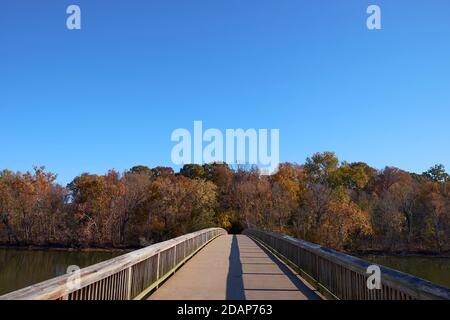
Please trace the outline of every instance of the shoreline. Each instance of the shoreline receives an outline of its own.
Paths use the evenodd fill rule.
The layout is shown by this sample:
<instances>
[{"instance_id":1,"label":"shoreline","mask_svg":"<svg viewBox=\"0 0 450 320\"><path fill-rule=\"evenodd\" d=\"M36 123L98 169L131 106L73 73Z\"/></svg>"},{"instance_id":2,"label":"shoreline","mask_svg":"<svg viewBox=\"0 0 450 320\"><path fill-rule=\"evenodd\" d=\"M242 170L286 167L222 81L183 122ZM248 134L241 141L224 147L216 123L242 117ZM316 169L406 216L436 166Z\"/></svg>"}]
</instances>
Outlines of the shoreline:
<instances>
[{"instance_id":1,"label":"shoreline","mask_svg":"<svg viewBox=\"0 0 450 320\"><path fill-rule=\"evenodd\" d=\"M125 253L139 249L143 247L124 247L120 248L116 247L73 247L53 245L49 246L29 245L8 245L0 244L0 249L26 250L33 251L58 251L81 252L121 252Z\"/></svg>"},{"instance_id":2,"label":"shoreline","mask_svg":"<svg viewBox=\"0 0 450 320\"><path fill-rule=\"evenodd\" d=\"M33 251L62 251L85 252L121 252L125 253L143 248L143 247L134 246L116 247L74 247L59 245L14 245L0 244L0 249L28 250ZM361 250L359 251L343 251L342 253L357 257L377 256L382 257L384 256L389 257L419 257L442 258L450 258L450 251L447 251L439 253L431 251L399 251L401 250L393 251L369 250Z\"/></svg>"},{"instance_id":3,"label":"shoreline","mask_svg":"<svg viewBox=\"0 0 450 320\"><path fill-rule=\"evenodd\" d=\"M371 256L384 257L382 256L389 257L419 257L440 258L450 258L450 252L448 251L443 252L439 253L431 251L391 251L369 250L361 250L363 251L347 252L345 253L357 257Z\"/></svg>"}]
</instances>

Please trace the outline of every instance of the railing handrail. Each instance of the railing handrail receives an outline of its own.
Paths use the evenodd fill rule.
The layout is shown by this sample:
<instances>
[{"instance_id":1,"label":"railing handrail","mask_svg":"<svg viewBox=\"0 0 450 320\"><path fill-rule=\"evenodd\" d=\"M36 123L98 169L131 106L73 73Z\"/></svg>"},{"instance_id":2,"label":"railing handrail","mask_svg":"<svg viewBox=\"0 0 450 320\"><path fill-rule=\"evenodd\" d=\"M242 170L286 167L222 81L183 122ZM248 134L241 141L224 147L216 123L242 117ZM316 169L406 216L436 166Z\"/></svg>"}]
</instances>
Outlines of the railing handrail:
<instances>
[{"instance_id":1,"label":"railing handrail","mask_svg":"<svg viewBox=\"0 0 450 320\"><path fill-rule=\"evenodd\" d=\"M66 284L74 277L70 274L65 274L0 296L0 299L11 300L41 300L62 298L79 289L90 285L107 277L127 269L147 259L188 240L193 239L197 236L213 231L218 231L221 235L227 232L221 228L208 228L181 236L173 239L151 245L119 256L84 268L79 270L79 278L82 284L77 288L72 288Z\"/></svg>"},{"instance_id":2,"label":"railing handrail","mask_svg":"<svg viewBox=\"0 0 450 320\"><path fill-rule=\"evenodd\" d=\"M381 273L381 280L383 284L401 291L417 299L450 299L450 289L420 278L411 275L403 272L370 262L329 248L285 235L279 234L269 231L253 229L246 229L245 233L261 232L274 238L289 243L318 256L359 274L367 277L367 267L371 265L375 265L379 266Z\"/></svg>"}]
</instances>

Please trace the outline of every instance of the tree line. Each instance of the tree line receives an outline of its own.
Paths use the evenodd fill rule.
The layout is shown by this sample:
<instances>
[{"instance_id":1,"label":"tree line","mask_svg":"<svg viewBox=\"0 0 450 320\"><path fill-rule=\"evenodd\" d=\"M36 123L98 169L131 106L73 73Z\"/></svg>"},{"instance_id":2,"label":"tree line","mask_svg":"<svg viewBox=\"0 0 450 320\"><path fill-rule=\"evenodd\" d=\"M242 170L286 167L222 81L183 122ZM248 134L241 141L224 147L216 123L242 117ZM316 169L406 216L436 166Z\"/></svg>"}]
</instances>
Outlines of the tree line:
<instances>
[{"instance_id":1,"label":"tree line","mask_svg":"<svg viewBox=\"0 0 450 320\"><path fill-rule=\"evenodd\" d=\"M444 252L450 250L450 178L442 165L437 165L422 174L412 173L393 167L377 170L362 162L340 162L332 151L313 154L303 164L283 163L273 175L262 175L258 168L241 166L236 168L221 163L184 165L177 174L171 167L156 167L136 166L122 173L112 170L103 175L85 173L78 176L65 187L56 182L56 175L36 166L32 172L21 173L4 170L0 172L0 243L4 245L27 245L89 247L140 247L211 226L220 226L232 232L238 232L245 228L261 228L286 234L340 250L351 251L368 250L413 252L417 251Z\"/></svg>"}]
</instances>

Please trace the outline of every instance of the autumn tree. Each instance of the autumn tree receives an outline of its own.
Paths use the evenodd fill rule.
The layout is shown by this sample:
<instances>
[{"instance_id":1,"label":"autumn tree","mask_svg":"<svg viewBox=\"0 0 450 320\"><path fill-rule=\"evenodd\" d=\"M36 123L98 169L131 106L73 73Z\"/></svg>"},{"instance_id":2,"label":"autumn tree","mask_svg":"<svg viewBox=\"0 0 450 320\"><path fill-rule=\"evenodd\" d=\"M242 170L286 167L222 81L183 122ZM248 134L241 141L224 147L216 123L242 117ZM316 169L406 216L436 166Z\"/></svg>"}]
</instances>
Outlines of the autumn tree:
<instances>
[{"instance_id":1,"label":"autumn tree","mask_svg":"<svg viewBox=\"0 0 450 320\"><path fill-rule=\"evenodd\" d=\"M152 168L140 165L122 173L112 170L103 175L83 173L64 188L56 182L56 175L36 166L33 171L23 173L4 170L0 172L0 243L19 245L49 245L111 247L144 246L210 226L221 226L232 232L239 232L245 228L258 228L276 231L341 250L427 251L444 252L450 249L450 180L443 165L437 165L422 174L411 173L392 166L377 170L362 162L340 162L333 152L322 152L307 158L304 164L282 163L276 172L268 176L262 175L257 167L248 165L232 167L224 163L186 164L176 174L172 168L160 166Z\"/></svg>"},{"instance_id":2,"label":"autumn tree","mask_svg":"<svg viewBox=\"0 0 450 320\"><path fill-rule=\"evenodd\" d=\"M148 193L151 183L150 178L147 173L138 173L126 172L120 180L122 190L119 194L119 198L115 200L118 202L115 211L115 219L118 230L118 244L122 246L126 245L127 233L130 222L134 221L136 224L140 223L139 219L145 211L148 200ZM130 233L130 243L138 243L138 235L132 236ZM139 230L138 228L133 231Z\"/></svg>"},{"instance_id":3,"label":"autumn tree","mask_svg":"<svg viewBox=\"0 0 450 320\"><path fill-rule=\"evenodd\" d=\"M271 219L274 224L273 229L283 232L288 232L288 225L292 220L294 216L298 213L299 205L306 190L306 173L302 166L288 163L281 163L279 167L278 171L270 177L272 198L273 200L271 215Z\"/></svg>"}]
</instances>

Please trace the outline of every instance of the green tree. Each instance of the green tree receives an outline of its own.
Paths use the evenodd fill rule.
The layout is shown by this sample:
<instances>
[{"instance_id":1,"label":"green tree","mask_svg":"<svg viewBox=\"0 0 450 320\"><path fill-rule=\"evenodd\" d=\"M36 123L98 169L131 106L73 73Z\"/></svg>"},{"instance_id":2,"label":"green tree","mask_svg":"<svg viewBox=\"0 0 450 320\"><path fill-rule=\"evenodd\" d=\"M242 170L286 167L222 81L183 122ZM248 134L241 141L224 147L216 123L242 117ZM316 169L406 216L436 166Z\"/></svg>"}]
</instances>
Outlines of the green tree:
<instances>
[{"instance_id":1,"label":"green tree","mask_svg":"<svg viewBox=\"0 0 450 320\"><path fill-rule=\"evenodd\" d=\"M310 180L315 183L319 183L329 185L335 184L335 180L336 178L335 174L338 168L339 163L338 159L333 152L327 152L329 151L321 153L315 153L312 157L308 157L304 166L306 172Z\"/></svg>"},{"instance_id":2,"label":"green tree","mask_svg":"<svg viewBox=\"0 0 450 320\"><path fill-rule=\"evenodd\" d=\"M173 168L169 167L158 166L152 169L151 178L154 179L164 176L173 176L174 174Z\"/></svg>"},{"instance_id":3,"label":"green tree","mask_svg":"<svg viewBox=\"0 0 450 320\"><path fill-rule=\"evenodd\" d=\"M180 169L180 174L188 178L194 179L199 178L201 179L206 177L204 168L201 165L197 164L186 164Z\"/></svg>"},{"instance_id":4,"label":"green tree","mask_svg":"<svg viewBox=\"0 0 450 320\"><path fill-rule=\"evenodd\" d=\"M433 181L438 182L445 182L449 181L450 176L446 173L444 165L440 164L436 164L436 165L430 168L430 169L423 173L424 176Z\"/></svg>"},{"instance_id":5,"label":"green tree","mask_svg":"<svg viewBox=\"0 0 450 320\"><path fill-rule=\"evenodd\" d=\"M149 167L141 165L137 165L139 166L135 166L130 169L130 172L136 174L143 174L148 176L151 177L153 171Z\"/></svg>"}]
</instances>

